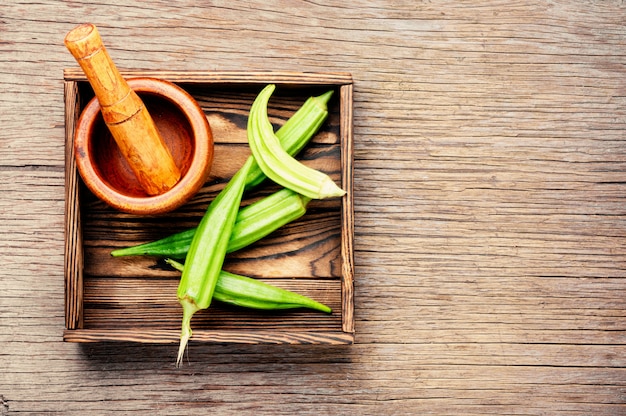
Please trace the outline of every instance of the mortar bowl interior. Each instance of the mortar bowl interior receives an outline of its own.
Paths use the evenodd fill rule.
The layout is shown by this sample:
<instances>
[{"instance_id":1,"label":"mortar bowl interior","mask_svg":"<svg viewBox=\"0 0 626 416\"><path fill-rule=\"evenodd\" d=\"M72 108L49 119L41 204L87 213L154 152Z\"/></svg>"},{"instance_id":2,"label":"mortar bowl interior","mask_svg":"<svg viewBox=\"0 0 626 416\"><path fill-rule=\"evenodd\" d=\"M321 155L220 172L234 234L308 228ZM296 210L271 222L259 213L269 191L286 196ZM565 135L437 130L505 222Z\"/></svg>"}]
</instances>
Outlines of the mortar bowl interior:
<instances>
[{"instance_id":1,"label":"mortar bowl interior","mask_svg":"<svg viewBox=\"0 0 626 416\"><path fill-rule=\"evenodd\" d=\"M126 80L130 87L137 93L144 103L181 173L181 178L176 185L161 195L149 195L144 191L132 170L120 151L102 117L98 101L95 97L85 106L77 124L74 143L77 167L83 181L94 195L112 207L124 212L136 214L158 214L172 211L180 207L197 193L206 181L213 161L213 139L211 129L204 113L193 97L175 84L155 78L134 78Z\"/></svg>"}]
</instances>

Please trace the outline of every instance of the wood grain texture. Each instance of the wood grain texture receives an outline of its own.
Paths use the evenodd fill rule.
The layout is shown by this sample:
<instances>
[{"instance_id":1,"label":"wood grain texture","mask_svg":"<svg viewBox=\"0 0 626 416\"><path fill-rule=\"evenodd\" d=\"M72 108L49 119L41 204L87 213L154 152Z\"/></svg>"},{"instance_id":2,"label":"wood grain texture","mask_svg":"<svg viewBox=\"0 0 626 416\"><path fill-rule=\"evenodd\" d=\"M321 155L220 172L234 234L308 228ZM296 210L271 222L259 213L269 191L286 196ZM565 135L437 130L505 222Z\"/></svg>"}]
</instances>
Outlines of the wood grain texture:
<instances>
[{"instance_id":1,"label":"wood grain texture","mask_svg":"<svg viewBox=\"0 0 626 416\"><path fill-rule=\"evenodd\" d=\"M73 82L64 82L65 119L65 229L64 260L66 328L81 328L83 324L83 298L84 250L76 250L76 247L83 247L83 237L82 218L80 214L80 179L77 171L73 139L75 135L76 125L80 114L78 110L81 106L77 83Z\"/></svg>"},{"instance_id":2,"label":"wood grain texture","mask_svg":"<svg viewBox=\"0 0 626 416\"><path fill-rule=\"evenodd\" d=\"M626 414L626 181L626 46L626 7L621 1L459 1L451 5L422 1L295 2L228 1L72 2L11 0L0 8L0 247L4 260L0 280L0 414L186 414L196 413L274 415L278 414L595 415ZM74 61L62 44L64 34L86 20L97 24L118 67L140 70L290 71L351 73L354 80L355 344L350 346L191 344L184 368L174 369L175 345L147 345L128 342L83 344L62 342L64 322L64 147L63 72Z\"/></svg>"}]
</instances>

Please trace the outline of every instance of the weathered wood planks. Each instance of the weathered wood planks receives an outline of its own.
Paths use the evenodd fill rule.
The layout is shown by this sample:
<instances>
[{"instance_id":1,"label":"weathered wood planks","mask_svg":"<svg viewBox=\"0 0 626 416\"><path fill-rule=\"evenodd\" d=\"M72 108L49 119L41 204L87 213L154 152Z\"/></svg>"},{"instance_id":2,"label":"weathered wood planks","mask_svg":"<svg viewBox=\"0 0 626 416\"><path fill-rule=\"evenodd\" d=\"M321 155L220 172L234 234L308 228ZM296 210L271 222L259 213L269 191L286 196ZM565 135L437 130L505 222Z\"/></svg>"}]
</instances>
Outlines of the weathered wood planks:
<instances>
[{"instance_id":1,"label":"weathered wood planks","mask_svg":"<svg viewBox=\"0 0 626 416\"><path fill-rule=\"evenodd\" d=\"M0 414L154 414L185 415L209 411L216 414L380 415L431 414L624 415L626 386L624 194L626 110L624 6L618 1L457 1L454 5L419 1L295 2L166 2L62 2L45 0L27 3L9 0L0 10L0 248L0 284ZM355 344L348 346L209 344L192 342L184 368L174 369L175 345L97 342L81 344L62 342L64 323L64 156L63 69L75 64L62 45L63 35L77 23L92 20L109 38L109 51L121 67L139 70L350 72L354 76ZM244 114L242 104L232 114Z\"/></svg>"}]
</instances>

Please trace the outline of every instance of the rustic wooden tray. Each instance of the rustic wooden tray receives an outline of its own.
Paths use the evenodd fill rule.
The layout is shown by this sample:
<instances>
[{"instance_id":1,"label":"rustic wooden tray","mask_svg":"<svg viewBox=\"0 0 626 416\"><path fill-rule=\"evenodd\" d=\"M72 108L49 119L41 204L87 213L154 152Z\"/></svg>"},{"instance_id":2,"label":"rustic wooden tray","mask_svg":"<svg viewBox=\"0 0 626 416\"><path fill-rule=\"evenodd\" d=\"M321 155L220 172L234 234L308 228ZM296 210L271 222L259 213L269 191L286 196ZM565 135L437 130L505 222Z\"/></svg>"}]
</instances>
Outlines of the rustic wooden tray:
<instances>
[{"instance_id":1,"label":"rustic wooden tray","mask_svg":"<svg viewBox=\"0 0 626 416\"><path fill-rule=\"evenodd\" d=\"M208 310L197 313L192 320L193 341L245 343L348 344L354 341L353 293L352 100L353 87L351 75L341 73L243 72L120 71L127 78L146 76L161 78L178 84L190 93L201 105L212 127L215 143L215 159L209 180L195 198L175 212L157 216L137 216L116 211L95 198L83 184L77 172L73 151L74 129L82 108L94 94L79 68L64 70L66 125L66 219L65 257L66 323L63 340L74 342L129 341L157 343L174 343L179 341L182 312L175 296L179 275L161 260L148 257L112 258L109 253L112 249L154 240L184 229L196 226L209 203L250 154L245 131L249 108L257 93L268 83L275 83L278 88L270 101L269 116L277 128L309 97L333 89L335 93L329 107L330 116L320 131L299 157L304 163L326 172L348 192L345 198L312 202L305 216L250 247L228 256L224 266L225 270L257 278L311 297L330 306L333 314L302 310L264 312L232 307L214 302ZM244 197L246 204L279 188L268 179L264 185Z\"/></svg>"}]
</instances>

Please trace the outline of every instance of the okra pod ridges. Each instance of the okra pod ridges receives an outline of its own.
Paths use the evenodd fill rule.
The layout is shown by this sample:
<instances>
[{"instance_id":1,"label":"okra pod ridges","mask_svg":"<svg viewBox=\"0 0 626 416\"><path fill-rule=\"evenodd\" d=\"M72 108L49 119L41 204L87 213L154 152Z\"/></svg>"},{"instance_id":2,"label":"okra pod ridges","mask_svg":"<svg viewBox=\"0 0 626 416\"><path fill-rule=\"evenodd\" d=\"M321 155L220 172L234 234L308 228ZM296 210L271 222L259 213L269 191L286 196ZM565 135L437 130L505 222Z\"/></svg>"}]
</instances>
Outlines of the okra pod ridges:
<instances>
[{"instance_id":1,"label":"okra pod ridges","mask_svg":"<svg viewBox=\"0 0 626 416\"><path fill-rule=\"evenodd\" d=\"M255 242L271 233L282 226L299 218L305 214L307 205L310 199L291 190L284 188L276 192L240 209L228 243L227 254L239 250ZM181 259L185 258L196 229L192 228L155 241L135 246L120 249L112 251L111 255L115 257L135 255L146 255Z\"/></svg>"},{"instance_id":2,"label":"okra pod ridges","mask_svg":"<svg viewBox=\"0 0 626 416\"><path fill-rule=\"evenodd\" d=\"M235 225L237 233L237 238L229 241L227 252L232 252L248 246L266 236L281 227L303 216L306 212L306 205L309 199L286 188L272 195L276 197L268 208L263 210L250 210L246 211L246 215L242 216Z\"/></svg>"},{"instance_id":3,"label":"okra pod ridges","mask_svg":"<svg viewBox=\"0 0 626 416\"><path fill-rule=\"evenodd\" d=\"M346 192L338 187L328 175L302 164L287 153L281 146L279 140L274 133L267 114L267 106L269 99L276 86L271 83L260 92L251 108L248 123L248 139L254 157L260 167L267 176L278 184L311 198L320 199L343 196Z\"/></svg>"},{"instance_id":4,"label":"okra pod ridges","mask_svg":"<svg viewBox=\"0 0 626 416\"><path fill-rule=\"evenodd\" d=\"M282 147L289 155L294 156L298 154L317 132L328 116L327 104L335 91L330 90L319 96L308 98L302 106L277 130L276 135L279 139ZM246 190L251 189L258 185L266 179L266 176L259 166L256 160L248 175L246 182Z\"/></svg>"}]
</instances>

